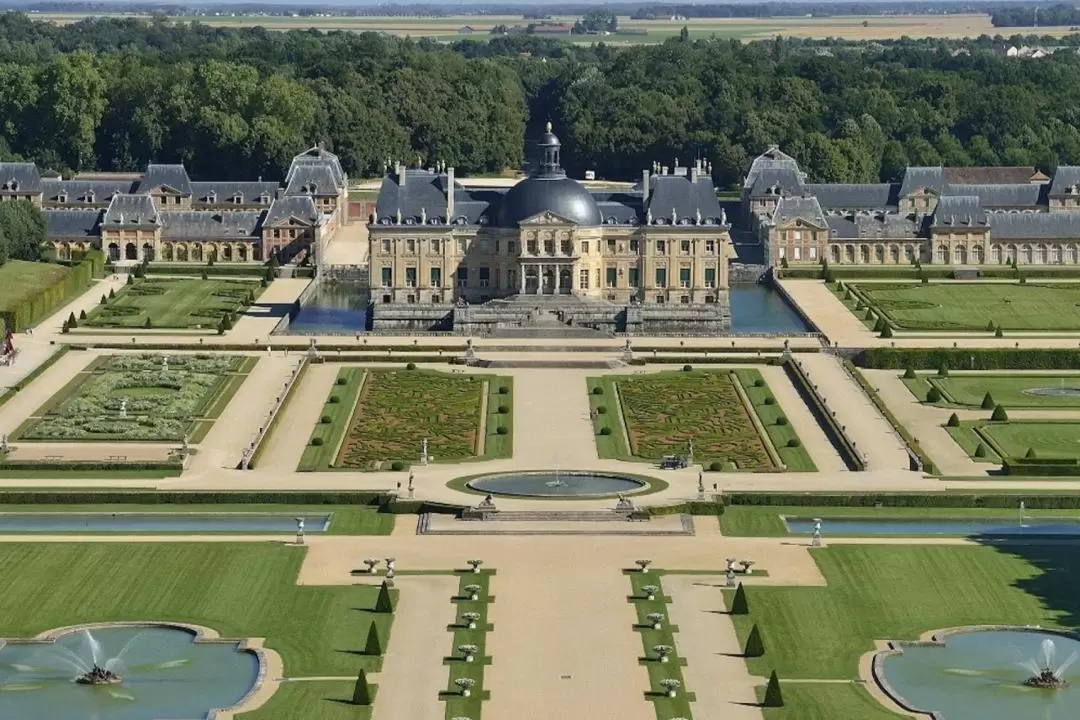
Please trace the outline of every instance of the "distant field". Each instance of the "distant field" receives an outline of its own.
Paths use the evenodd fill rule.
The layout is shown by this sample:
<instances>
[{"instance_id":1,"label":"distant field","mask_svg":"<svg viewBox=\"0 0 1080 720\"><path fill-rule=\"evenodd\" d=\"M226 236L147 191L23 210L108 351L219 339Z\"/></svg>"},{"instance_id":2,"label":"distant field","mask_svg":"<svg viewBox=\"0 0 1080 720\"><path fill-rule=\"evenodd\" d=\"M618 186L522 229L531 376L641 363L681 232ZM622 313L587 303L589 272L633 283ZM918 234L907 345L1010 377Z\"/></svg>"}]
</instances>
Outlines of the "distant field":
<instances>
[{"instance_id":1,"label":"distant field","mask_svg":"<svg viewBox=\"0 0 1080 720\"><path fill-rule=\"evenodd\" d=\"M687 26L692 38L720 37L752 40L781 36L811 38L835 37L856 40L876 40L909 37L962 38L1030 31L1025 28L993 28L987 14L959 14L951 15L857 16L695 19L685 20L640 20L620 19L620 27L648 31L645 36L620 33L608 36L560 36L572 42L589 44L599 41L618 44L656 43L678 34L683 26ZM520 16L454 16L438 18L376 16L362 17L289 17L253 16L176 16L175 22L197 21L211 26L230 27L260 26L275 30L306 29L366 31L377 31L399 36L430 37L445 41L469 38L480 40L488 38L490 29L496 25L527 24ZM32 13L34 17L61 24L83 20L88 14L68 13ZM1070 34L1069 27L1038 28L1039 34L1060 36ZM572 23L577 18L573 16L555 16L550 21ZM473 27L473 34L459 34L458 29L466 25Z\"/></svg>"}]
</instances>

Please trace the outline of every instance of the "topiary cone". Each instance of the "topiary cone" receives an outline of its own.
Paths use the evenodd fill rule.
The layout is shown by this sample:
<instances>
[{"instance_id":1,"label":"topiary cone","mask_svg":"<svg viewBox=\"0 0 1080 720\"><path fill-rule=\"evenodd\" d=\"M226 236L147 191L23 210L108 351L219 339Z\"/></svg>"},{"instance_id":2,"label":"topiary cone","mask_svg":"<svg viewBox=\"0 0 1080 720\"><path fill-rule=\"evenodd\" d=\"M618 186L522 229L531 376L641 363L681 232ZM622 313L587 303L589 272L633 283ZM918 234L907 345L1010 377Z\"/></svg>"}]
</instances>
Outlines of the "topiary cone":
<instances>
[{"instance_id":1,"label":"topiary cone","mask_svg":"<svg viewBox=\"0 0 1080 720\"><path fill-rule=\"evenodd\" d=\"M993 399L991 394L987 392L982 400L981 408L985 410L993 410L996 405Z\"/></svg>"},{"instance_id":2,"label":"topiary cone","mask_svg":"<svg viewBox=\"0 0 1080 720\"><path fill-rule=\"evenodd\" d=\"M960 427L960 419L956 413L952 413L947 422L947 427Z\"/></svg>"},{"instance_id":3,"label":"topiary cone","mask_svg":"<svg viewBox=\"0 0 1080 720\"><path fill-rule=\"evenodd\" d=\"M378 613L388 614L394 612L394 606L389 587L385 581L381 584L378 597L375 606L374 611Z\"/></svg>"},{"instance_id":4,"label":"topiary cone","mask_svg":"<svg viewBox=\"0 0 1080 720\"><path fill-rule=\"evenodd\" d=\"M364 649L364 654L370 656L379 656L383 653L382 645L376 625L373 623L369 626L369 630Z\"/></svg>"},{"instance_id":5,"label":"topiary cone","mask_svg":"<svg viewBox=\"0 0 1080 720\"><path fill-rule=\"evenodd\" d=\"M997 405L994 409L990 419L993 421L1007 421L1008 417L1007 413L1005 409L1002 405Z\"/></svg>"},{"instance_id":6,"label":"topiary cone","mask_svg":"<svg viewBox=\"0 0 1080 720\"><path fill-rule=\"evenodd\" d=\"M370 687L366 679L366 673L362 668L358 674L354 690L352 701L354 705L366 706L371 705L372 700Z\"/></svg>"},{"instance_id":7,"label":"topiary cone","mask_svg":"<svg viewBox=\"0 0 1080 720\"><path fill-rule=\"evenodd\" d=\"M752 628L745 644L744 653L744 657L759 657L764 655L765 651L762 639L757 625L755 624Z\"/></svg>"},{"instance_id":8,"label":"topiary cone","mask_svg":"<svg viewBox=\"0 0 1080 720\"><path fill-rule=\"evenodd\" d=\"M731 603L730 612L731 615L746 615L749 613L747 597L742 583L740 582L737 587Z\"/></svg>"},{"instance_id":9,"label":"topiary cone","mask_svg":"<svg viewBox=\"0 0 1080 720\"><path fill-rule=\"evenodd\" d=\"M783 703L782 692L776 671L774 670L771 674L766 688L762 705L766 707L783 707Z\"/></svg>"}]
</instances>

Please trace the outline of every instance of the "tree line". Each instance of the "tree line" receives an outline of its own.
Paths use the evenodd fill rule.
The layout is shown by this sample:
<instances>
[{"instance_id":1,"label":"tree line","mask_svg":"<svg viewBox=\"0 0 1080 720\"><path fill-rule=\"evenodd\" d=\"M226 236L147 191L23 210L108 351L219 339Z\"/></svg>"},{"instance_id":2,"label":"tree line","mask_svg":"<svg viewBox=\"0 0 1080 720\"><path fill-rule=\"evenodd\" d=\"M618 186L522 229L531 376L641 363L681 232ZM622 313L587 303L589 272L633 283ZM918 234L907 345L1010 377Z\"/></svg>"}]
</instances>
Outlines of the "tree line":
<instances>
[{"instance_id":1,"label":"tree line","mask_svg":"<svg viewBox=\"0 0 1080 720\"><path fill-rule=\"evenodd\" d=\"M387 160L446 162L464 173L493 173L520 166L532 139L549 119L564 142L563 164L578 178L588 169L611 179L632 179L654 164L710 159L719 186L739 183L753 157L770 144L782 145L815 181L860 182L898 179L906 165L1034 165L1049 171L1059 164L1080 164L1080 58L1072 51L1029 62L997 56L1004 39L985 37L971 41L917 40L870 43L784 39L756 42L675 39L649 46L574 45L547 38L510 36L448 45L365 33L212 28L157 20L97 19L60 27L10 14L0 15L0 159L27 159L60 171L137 170L149 162L185 162L195 178L281 178L293 154L319 140L340 155L347 172L354 177L379 174ZM961 44L970 54L953 55Z\"/></svg>"},{"instance_id":2,"label":"tree line","mask_svg":"<svg viewBox=\"0 0 1080 720\"><path fill-rule=\"evenodd\" d=\"M1061 4L1052 6L1036 6L1032 5L1007 7L991 12L991 21L993 26L998 27L1066 26L1080 25L1080 10L1072 5Z\"/></svg>"}]
</instances>

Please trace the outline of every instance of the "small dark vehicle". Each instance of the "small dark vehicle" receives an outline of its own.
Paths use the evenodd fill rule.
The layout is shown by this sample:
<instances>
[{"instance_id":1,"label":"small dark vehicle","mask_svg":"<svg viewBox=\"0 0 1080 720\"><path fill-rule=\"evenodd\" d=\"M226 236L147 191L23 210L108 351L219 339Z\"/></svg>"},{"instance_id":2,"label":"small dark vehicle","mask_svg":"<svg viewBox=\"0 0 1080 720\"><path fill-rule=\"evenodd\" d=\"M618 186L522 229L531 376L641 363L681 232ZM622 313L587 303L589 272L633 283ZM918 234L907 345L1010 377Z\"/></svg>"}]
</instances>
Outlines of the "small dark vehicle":
<instances>
[{"instance_id":1,"label":"small dark vehicle","mask_svg":"<svg viewBox=\"0 0 1080 720\"><path fill-rule=\"evenodd\" d=\"M678 455L668 455L662 457L660 461L660 469L683 469L687 467L688 463L685 457Z\"/></svg>"}]
</instances>

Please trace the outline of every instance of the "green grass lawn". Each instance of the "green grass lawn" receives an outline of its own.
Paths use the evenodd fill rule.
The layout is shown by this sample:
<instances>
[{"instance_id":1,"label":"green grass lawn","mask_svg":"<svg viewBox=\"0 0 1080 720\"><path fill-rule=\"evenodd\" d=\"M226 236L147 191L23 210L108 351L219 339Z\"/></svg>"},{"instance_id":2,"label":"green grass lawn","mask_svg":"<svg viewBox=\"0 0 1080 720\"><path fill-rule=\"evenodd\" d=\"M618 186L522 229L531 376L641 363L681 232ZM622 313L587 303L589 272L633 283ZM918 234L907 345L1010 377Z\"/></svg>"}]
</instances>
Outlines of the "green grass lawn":
<instances>
[{"instance_id":1,"label":"green grass lawn","mask_svg":"<svg viewBox=\"0 0 1080 720\"><path fill-rule=\"evenodd\" d=\"M352 705L354 685L352 681L333 681L310 681L281 683L271 698L259 710L236 715L243 720L294 720L300 718L304 720L370 720L373 707Z\"/></svg>"},{"instance_id":2,"label":"green grass lawn","mask_svg":"<svg viewBox=\"0 0 1080 720\"><path fill-rule=\"evenodd\" d=\"M645 691L645 697L653 703L658 720L691 717L690 705L696 698L692 688L688 687L682 669L687 661L680 655L677 642L678 626L668 621L668 604L672 601L662 590L662 573L654 570L644 573L628 569L625 574L630 578L631 594L628 599L634 606L637 622L633 628L640 634L643 652L639 660L648 672L649 686ZM653 648L658 645L665 645L674 649L666 663L659 662ZM676 679L681 685L676 691L676 697L670 699L661 683L665 679ZM659 630L654 630L648 616L657 612L664 616ZM653 600L649 600L642 588L650 585L658 588ZM629 692L630 688L624 688L623 692Z\"/></svg>"},{"instance_id":3,"label":"green grass lawn","mask_svg":"<svg viewBox=\"0 0 1080 720\"><path fill-rule=\"evenodd\" d=\"M262 293L262 287L258 280L173 278L153 276L126 286L105 304L100 304L80 323L80 327L121 328L216 328L223 315L240 313Z\"/></svg>"},{"instance_id":4,"label":"green grass lawn","mask_svg":"<svg viewBox=\"0 0 1080 720\"><path fill-rule=\"evenodd\" d=\"M378 589L371 586L297 586L295 581L306 550L269 543L179 543L159 544L107 543L16 543L0 545L0 572L12 580L0 598L0 635L25 637L51 628L81 623L147 620L189 622L210 626L226 637L267 637L267 645L283 655L286 676L354 676L361 667L375 671L381 660L360 655L371 622L377 622L387 638L391 617L372 613Z\"/></svg>"},{"instance_id":5,"label":"green grass lawn","mask_svg":"<svg viewBox=\"0 0 1080 720\"><path fill-rule=\"evenodd\" d=\"M814 684L786 683L781 677L781 687L785 706L780 708L763 708L762 712L765 720L897 720L903 716L892 713L860 685L855 683L825 684ZM759 690L759 702L763 694L764 685Z\"/></svg>"},{"instance_id":6,"label":"green grass lawn","mask_svg":"<svg viewBox=\"0 0 1080 720\"><path fill-rule=\"evenodd\" d=\"M479 573L458 571L459 585L456 597L446 599L455 605L455 622L447 628L452 634L444 664L448 666L448 676L446 690L440 694L445 703L445 715L448 720L461 717L480 718L482 714L482 703L491 695L484 685L485 667L494 661L487 653L487 633L495 628L488 622L489 606L495 599L490 593L491 570L483 570ZM453 682L460 678L470 678L476 683L470 688L470 698L462 697L460 688ZM477 649L472 663L466 662L457 648L462 645L475 645ZM473 611L479 615L475 629L468 629L468 623L460 616ZM473 585L479 586L478 599L474 602L464 588Z\"/></svg>"},{"instance_id":7,"label":"green grass lawn","mask_svg":"<svg viewBox=\"0 0 1080 720\"><path fill-rule=\"evenodd\" d=\"M1080 285L1064 284L1042 285L1031 283L966 283L958 284L943 282L926 284L912 283L866 283L857 285L857 290L863 294L875 309L884 312L900 329L923 331L986 331L989 323L1001 326L1004 330L1053 331L1080 331Z\"/></svg>"},{"instance_id":8,"label":"green grass lawn","mask_svg":"<svg viewBox=\"0 0 1080 720\"><path fill-rule=\"evenodd\" d=\"M720 462L726 470L776 470L749 415L755 412L789 470L815 470L813 462L802 446L788 448L787 441L798 437L793 426L775 424L784 411L778 404L766 402L773 394L756 369L733 371L673 371L642 375L589 377L587 384L599 457L633 460L657 460L668 454L686 454L690 440L694 443L695 460L708 468L713 461ZM736 383L745 391L750 404L748 409L739 396ZM630 435L630 443L626 438L626 428Z\"/></svg>"},{"instance_id":9,"label":"green grass lawn","mask_svg":"<svg viewBox=\"0 0 1080 720\"><path fill-rule=\"evenodd\" d=\"M492 375L454 374L422 370L394 370L347 367L342 369L324 407L320 424L316 426L298 466L299 471L344 470L348 471L384 469L397 463L407 466L420 460L423 439L427 439L429 455L434 463L510 457L512 451L513 405L512 382L510 378ZM484 407L484 449L480 454L477 434L481 431L480 415Z\"/></svg>"},{"instance_id":10,"label":"green grass lawn","mask_svg":"<svg viewBox=\"0 0 1080 720\"><path fill-rule=\"evenodd\" d=\"M987 422L979 428L979 432L989 438L1000 450L1002 454L1008 457L1022 458L1029 449L1034 449L1039 458L1073 458L1080 457L1080 422L1026 421L1009 421L1002 423Z\"/></svg>"},{"instance_id":11,"label":"green grass lawn","mask_svg":"<svg viewBox=\"0 0 1080 720\"><path fill-rule=\"evenodd\" d=\"M1032 394L1026 391L1041 389L1080 388L1080 375L1068 374L1027 375L1021 374L963 373L952 372L946 377L940 377L935 374L921 374L913 379L904 379L904 383L920 402L925 402L926 394L931 387L935 387L942 393L942 400L936 405L980 408L985 394L989 391L994 402L1009 408L1080 408L1080 393L1072 396L1061 396Z\"/></svg>"},{"instance_id":12,"label":"green grass lawn","mask_svg":"<svg viewBox=\"0 0 1080 720\"><path fill-rule=\"evenodd\" d=\"M67 513L122 513L149 514L170 513L211 514L225 513L262 514L333 514L328 535L390 535L393 529L395 516L389 513L380 513L376 507L351 505L256 504L189 504L73 504L69 505L51 504L22 504L0 505L0 513L46 513L50 514Z\"/></svg>"},{"instance_id":13,"label":"green grass lawn","mask_svg":"<svg viewBox=\"0 0 1080 720\"><path fill-rule=\"evenodd\" d=\"M994 444L984 436L980 434L979 428L986 425L986 421L978 421L961 421L959 426L952 427L946 426L945 430L949 435L964 451L969 457L977 462L986 462L1000 465L1003 461Z\"/></svg>"},{"instance_id":14,"label":"green grass lawn","mask_svg":"<svg viewBox=\"0 0 1080 720\"><path fill-rule=\"evenodd\" d=\"M782 679L803 678L856 679L860 655L871 650L876 639L916 639L921 633L940 628L982 624L1036 624L1048 627L1071 627L1076 621L1075 598L1080 597L1080 561L1073 545L1029 545L999 547L928 545L840 545L811 551L826 579L828 587L746 587L750 615L733 617L742 642L756 621L763 636L765 655L746 660L752 674L767 676L774 668Z\"/></svg>"},{"instance_id":15,"label":"green grass lawn","mask_svg":"<svg viewBox=\"0 0 1080 720\"><path fill-rule=\"evenodd\" d=\"M2 316L3 312L13 310L25 299L45 288L62 280L71 270L64 266L54 264L22 261L18 260L10 260L0 266L0 336L2 336L6 326Z\"/></svg>"},{"instance_id":16,"label":"green grass lawn","mask_svg":"<svg viewBox=\"0 0 1080 720\"><path fill-rule=\"evenodd\" d=\"M115 355L98 358L53 396L16 430L14 437L26 441L178 441L187 436L190 442L198 442L208 431L257 362L257 358L207 354L170 356L167 372L163 366L163 354L147 353L136 355ZM126 416L120 415L123 402Z\"/></svg>"}]
</instances>

